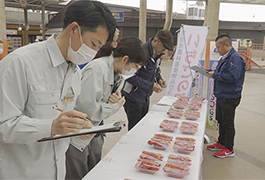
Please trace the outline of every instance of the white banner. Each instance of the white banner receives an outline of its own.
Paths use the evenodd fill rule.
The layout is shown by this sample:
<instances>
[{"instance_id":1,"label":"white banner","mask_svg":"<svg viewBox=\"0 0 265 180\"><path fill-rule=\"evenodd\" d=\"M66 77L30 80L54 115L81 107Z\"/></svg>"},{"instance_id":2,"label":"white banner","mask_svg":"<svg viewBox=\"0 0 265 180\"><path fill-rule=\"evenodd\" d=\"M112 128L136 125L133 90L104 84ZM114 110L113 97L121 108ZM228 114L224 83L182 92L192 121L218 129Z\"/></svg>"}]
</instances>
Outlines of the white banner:
<instances>
[{"instance_id":1,"label":"white banner","mask_svg":"<svg viewBox=\"0 0 265 180\"><path fill-rule=\"evenodd\" d=\"M198 26L182 25L179 36L178 41L177 48L175 52L174 60L168 85L167 87L166 96L172 96L176 97L177 96L183 95L187 96L189 92L195 73L194 71L190 69L191 66L198 65L199 59L201 58L201 54L205 44L208 31L208 27L202 26Z\"/></svg>"}]
</instances>

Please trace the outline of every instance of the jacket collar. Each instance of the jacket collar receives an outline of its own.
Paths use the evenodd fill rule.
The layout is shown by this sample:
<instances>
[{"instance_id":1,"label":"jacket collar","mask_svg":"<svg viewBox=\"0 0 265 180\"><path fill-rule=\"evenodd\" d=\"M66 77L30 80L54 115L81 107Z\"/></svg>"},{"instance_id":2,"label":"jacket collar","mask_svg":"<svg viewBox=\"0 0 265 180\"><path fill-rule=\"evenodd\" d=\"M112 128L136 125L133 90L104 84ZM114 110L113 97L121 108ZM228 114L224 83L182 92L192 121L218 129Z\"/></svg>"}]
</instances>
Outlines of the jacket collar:
<instances>
[{"instance_id":1,"label":"jacket collar","mask_svg":"<svg viewBox=\"0 0 265 180\"><path fill-rule=\"evenodd\" d=\"M61 53L61 52L55 40L55 34L52 35L52 36L47 39L47 44L46 44L50 58L51 62L54 68L62 64L65 68L70 67L75 71L77 71L79 69L76 64L70 63L72 64L68 64Z\"/></svg>"},{"instance_id":2,"label":"jacket collar","mask_svg":"<svg viewBox=\"0 0 265 180\"><path fill-rule=\"evenodd\" d=\"M47 46L48 51L52 65L53 65L53 67L59 66L61 64L66 63L67 66L67 63L62 55L60 50L55 40L55 35L52 35L52 36L48 38L46 46Z\"/></svg>"},{"instance_id":3,"label":"jacket collar","mask_svg":"<svg viewBox=\"0 0 265 180\"><path fill-rule=\"evenodd\" d=\"M235 50L232 46L232 48L229 52L225 58L226 59L232 54L236 51Z\"/></svg>"}]
</instances>

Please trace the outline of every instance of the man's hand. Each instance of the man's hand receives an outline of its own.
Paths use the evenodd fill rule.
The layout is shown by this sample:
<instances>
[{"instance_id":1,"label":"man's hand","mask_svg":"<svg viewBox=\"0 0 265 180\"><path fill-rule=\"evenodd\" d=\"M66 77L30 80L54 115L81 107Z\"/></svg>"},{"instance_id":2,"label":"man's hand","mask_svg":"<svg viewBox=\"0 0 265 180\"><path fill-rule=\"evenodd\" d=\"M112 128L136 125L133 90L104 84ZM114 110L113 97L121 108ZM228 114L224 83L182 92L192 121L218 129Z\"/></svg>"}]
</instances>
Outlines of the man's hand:
<instances>
[{"instance_id":1,"label":"man's hand","mask_svg":"<svg viewBox=\"0 0 265 180\"><path fill-rule=\"evenodd\" d=\"M124 105L126 101L124 97L120 97L120 94L117 90L117 92L110 95L108 101L108 103L115 104L113 103L118 103L120 109L123 105Z\"/></svg>"},{"instance_id":2,"label":"man's hand","mask_svg":"<svg viewBox=\"0 0 265 180\"><path fill-rule=\"evenodd\" d=\"M120 94L117 90L116 93L112 93L109 97L108 102L109 103L113 104L118 102L120 99Z\"/></svg>"},{"instance_id":3,"label":"man's hand","mask_svg":"<svg viewBox=\"0 0 265 180\"><path fill-rule=\"evenodd\" d=\"M155 83L154 82L153 89L152 90L156 92L157 93L163 92L162 91L163 89L162 88L159 84Z\"/></svg>"},{"instance_id":4,"label":"man's hand","mask_svg":"<svg viewBox=\"0 0 265 180\"><path fill-rule=\"evenodd\" d=\"M124 97L121 97L117 103L118 103L120 109L123 105L124 105L126 101Z\"/></svg>"},{"instance_id":5,"label":"man's hand","mask_svg":"<svg viewBox=\"0 0 265 180\"><path fill-rule=\"evenodd\" d=\"M92 138L97 134L87 134L85 135L80 135L79 137L83 140L93 139ZM90 120L86 120L85 126L83 126L83 129L89 129L93 127L94 126Z\"/></svg>"},{"instance_id":6,"label":"man's hand","mask_svg":"<svg viewBox=\"0 0 265 180\"><path fill-rule=\"evenodd\" d=\"M213 78L214 71L210 71L209 73L208 71L208 75L212 78Z\"/></svg>"},{"instance_id":7,"label":"man's hand","mask_svg":"<svg viewBox=\"0 0 265 180\"><path fill-rule=\"evenodd\" d=\"M86 114L74 110L72 111L63 111L57 118L53 120L51 130L51 135L53 136L58 134L62 135L70 133L78 133L80 129L93 127L92 123L89 121L84 119L88 116Z\"/></svg>"},{"instance_id":8,"label":"man's hand","mask_svg":"<svg viewBox=\"0 0 265 180\"><path fill-rule=\"evenodd\" d=\"M166 88L167 86L166 81L162 79L160 79L158 83L159 83L159 84L162 88Z\"/></svg>"}]
</instances>

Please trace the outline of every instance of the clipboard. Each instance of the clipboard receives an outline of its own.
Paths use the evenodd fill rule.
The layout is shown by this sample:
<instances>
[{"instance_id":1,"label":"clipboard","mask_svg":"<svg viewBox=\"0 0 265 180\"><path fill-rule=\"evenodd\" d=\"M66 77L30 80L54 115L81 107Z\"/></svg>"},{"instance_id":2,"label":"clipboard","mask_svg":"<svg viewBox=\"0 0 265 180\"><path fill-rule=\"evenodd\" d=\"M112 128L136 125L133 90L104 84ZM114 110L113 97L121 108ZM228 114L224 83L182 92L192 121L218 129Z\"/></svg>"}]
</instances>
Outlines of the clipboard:
<instances>
[{"instance_id":1,"label":"clipboard","mask_svg":"<svg viewBox=\"0 0 265 180\"><path fill-rule=\"evenodd\" d=\"M198 72L203 75L209 78L210 78L210 77L207 72L209 72L209 71L198 66L192 66L191 69L197 72Z\"/></svg>"},{"instance_id":2,"label":"clipboard","mask_svg":"<svg viewBox=\"0 0 265 180\"><path fill-rule=\"evenodd\" d=\"M100 126L95 126L89 129L82 129L77 133L71 133L64 135L57 135L50 137L46 137L38 140L38 142L50 141L53 140L65 138L77 136L88 134L104 133L113 132L118 132L123 128L125 127L125 122L121 121L119 121L112 124L108 124Z\"/></svg>"}]
</instances>

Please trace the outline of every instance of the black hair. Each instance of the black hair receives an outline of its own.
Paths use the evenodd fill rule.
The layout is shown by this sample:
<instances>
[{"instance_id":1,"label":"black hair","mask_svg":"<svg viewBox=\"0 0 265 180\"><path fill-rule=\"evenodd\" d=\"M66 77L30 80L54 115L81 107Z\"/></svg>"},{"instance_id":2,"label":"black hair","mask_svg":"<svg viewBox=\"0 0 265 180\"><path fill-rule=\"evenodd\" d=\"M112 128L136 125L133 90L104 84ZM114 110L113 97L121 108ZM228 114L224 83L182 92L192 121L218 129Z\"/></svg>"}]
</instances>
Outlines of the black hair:
<instances>
[{"instance_id":1,"label":"black hair","mask_svg":"<svg viewBox=\"0 0 265 180\"><path fill-rule=\"evenodd\" d=\"M95 32L98 27L101 26L105 27L108 30L109 34L108 41L113 39L114 33L116 29L116 21L108 7L106 6L102 3L97 1L84 0L80 0L69 4L64 15L63 24L63 29L64 29L70 24L73 22L77 22L80 26L82 31L81 33L83 33L83 31L88 31Z\"/></svg>"},{"instance_id":2,"label":"black hair","mask_svg":"<svg viewBox=\"0 0 265 180\"><path fill-rule=\"evenodd\" d=\"M220 39L220 43L223 45L227 43L231 46L232 46L232 41L229 35L225 34L222 34L218 36L215 40L215 42L219 41Z\"/></svg>"},{"instance_id":3,"label":"black hair","mask_svg":"<svg viewBox=\"0 0 265 180\"><path fill-rule=\"evenodd\" d=\"M110 42L105 44L98 52L95 58L103 57L106 56L110 56L112 53L113 51L113 57L122 57L127 55L129 58L128 64L129 63L131 62L139 64L144 65L148 63L148 54L145 46L143 46L143 44L141 40L135 37L127 37L122 39L118 42L118 43L116 48L113 48Z\"/></svg>"}]
</instances>

